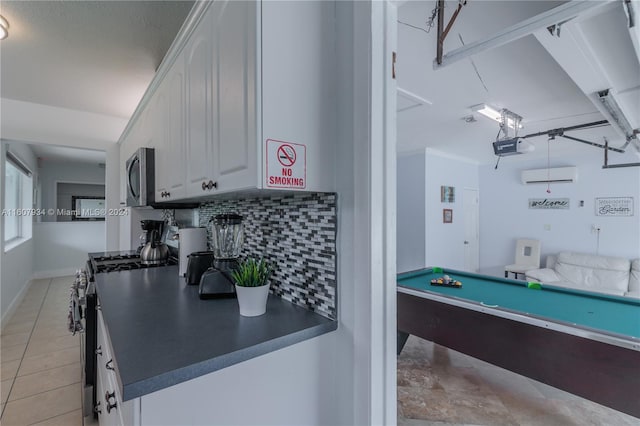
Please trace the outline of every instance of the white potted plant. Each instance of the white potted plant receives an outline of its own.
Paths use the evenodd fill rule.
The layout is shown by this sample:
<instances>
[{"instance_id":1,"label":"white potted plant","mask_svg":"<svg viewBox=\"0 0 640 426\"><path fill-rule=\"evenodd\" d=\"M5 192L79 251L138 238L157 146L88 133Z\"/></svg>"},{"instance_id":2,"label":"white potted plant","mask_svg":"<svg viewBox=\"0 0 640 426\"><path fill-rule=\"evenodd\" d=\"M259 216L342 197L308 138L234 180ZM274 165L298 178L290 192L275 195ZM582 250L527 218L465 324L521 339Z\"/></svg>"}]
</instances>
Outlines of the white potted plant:
<instances>
[{"instance_id":1,"label":"white potted plant","mask_svg":"<svg viewBox=\"0 0 640 426\"><path fill-rule=\"evenodd\" d=\"M232 276L235 286L240 312L241 315L249 317L263 315L266 311L266 304L270 287L268 281L272 271L272 267L268 262L263 259L257 260L250 257L239 263L239 266L232 272Z\"/></svg>"}]
</instances>

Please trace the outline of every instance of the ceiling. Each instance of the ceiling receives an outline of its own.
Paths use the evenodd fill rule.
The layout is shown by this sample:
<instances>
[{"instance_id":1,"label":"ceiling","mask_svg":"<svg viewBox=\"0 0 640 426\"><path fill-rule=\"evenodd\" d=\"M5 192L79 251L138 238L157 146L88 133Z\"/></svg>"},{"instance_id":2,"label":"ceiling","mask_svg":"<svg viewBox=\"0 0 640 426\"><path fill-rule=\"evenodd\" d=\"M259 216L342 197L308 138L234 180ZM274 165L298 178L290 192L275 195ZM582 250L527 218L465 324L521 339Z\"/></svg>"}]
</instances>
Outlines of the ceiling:
<instances>
[{"instance_id":1,"label":"ceiling","mask_svg":"<svg viewBox=\"0 0 640 426\"><path fill-rule=\"evenodd\" d=\"M147 87L168 48L193 5L190 1L4 1L0 2L0 13L10 21L10 36L0 43L0 93L2 100L0 123L3 137L28 142L100 149L116 142ZM476 114L469 124L462 118L472 115L471 106L483 103L509 109L524 117L520 135L604 119L586 93L585 81L595 81L588 75L581 79L564 59L571 47L552 55L547 44L543 45L539 34L528 36L437 70L433 69L436 28L427 33L422 30L435 5L435 1L407 1L398 9L398 86L427 102L420 106L404 110L398 113L398 151L411 151L427 147L482 163L495 161L491 145L498 131L497 124ZM640 118L640 64L625 26L621 2L615 7L605 8L602 14L580 21L580 30L589 49L598 60L595 68L601 68L605 87L610 81L618 92L625 94L627 116ZM502 1L470 0L461 11L445 43L445 53L565 3L561 1ZM534 153L511 157L507 161L520 161L545 157L548 149L555 158L570 158L577 155L602 156L602 150L559 138L548 144L546 136L529 139L537 147ZM610 126L593 130L573 132L573 136L601 143L606 136L613 145L620 146L624 141ZM446 22L459 2L447 1ZM613 154L611 162L624 162L620 154ZM86 159L90 161L95 152L88 150ZM630 147L624 157L636 154Z\"/></svg>"},{"instance_id":2,"label":"ceiling","mask_svg":"<svg viewBox=\"0 0 640 426\"><path fill-rule=\"evenodd\" d=\"M168 49L193 5L191 1L11 1L3 0L0 4L0 13L10 22L9 37L0 43L0 89L2 100L2 136L40 143L59 143L59 139L78 140L70 145L90 148L103 147L98 141L114 143L134 111ZM49 116L52 111L64 117L62 129L55 128L50 131L41 121L43 111ZM93 137L89 137L82 124L88 114L93 121ZM57 138L59 132L64 136Z\"/></svg>"},{"instance_id":3,"label":"ceiling","mask_svg":"<svg viewBox=\"0 0 640 426\"><path fill-rule=\"evenodd\" d=\"M37 158L47 161L64 161L90 163L98 164L106 162L106 155L104 151L98 150L92 150L48 145L32 144L31 147Z\"/></svg>"},{"instance_id":4,"label":"ceiling","mask_svg":"<svg viewBox=\"0 0 640 426\"><path fill-rule=\"evenodd\" d=\"M552 55L539 40L545 37L545 29L493 49L484 51L436 70L432 67L436 54L436 26L426 33L426 23L435 6L436 1L409 1L400 7L398 13L398 87L430 102L413 107L399 96L398 131L398 150L407 152L429 148L482 163L496 162L491 143L495 140L499 129L498 124L472 111L471 106L486 103L499 108L506 108L522 116L524 128L519 131L519 136L564 127L606 119L584 91L612 88L625 94L625 112L628 117L640 117L640 90L640 64L626 26L626 19L620 2L604 8L590 17L582 17L563 25L559 38L564 42L575 35L568 32L570 26L579 27L589 51L585 56L592 57L605 81L605 87L587 89L585 81L592 81L593 77L576 75L584 71L570 71L571 67L561 54ZM468 1L461 11L445 41L444 48L445 53L476 41L484 39L508 27L561 5L564 1ZM507 158L503 161L525 161L550 155L565 162L576 156L602 156L604 150L561 138L548 142L546 135L528 139L535 147L535 152ZM622 146L625 140L613 127L607 126L594 129L566 132L572 136L601 144L606 136L612 146ZM638 161L637 151L629 145L626 154L610 154L612 162ZM457 6L458 1L447 1L445 24ZM468 122L462 118L471 116L475 119ZM640 126L637 120L633 124L635 129Z\"/></svg>"}]
</instances>

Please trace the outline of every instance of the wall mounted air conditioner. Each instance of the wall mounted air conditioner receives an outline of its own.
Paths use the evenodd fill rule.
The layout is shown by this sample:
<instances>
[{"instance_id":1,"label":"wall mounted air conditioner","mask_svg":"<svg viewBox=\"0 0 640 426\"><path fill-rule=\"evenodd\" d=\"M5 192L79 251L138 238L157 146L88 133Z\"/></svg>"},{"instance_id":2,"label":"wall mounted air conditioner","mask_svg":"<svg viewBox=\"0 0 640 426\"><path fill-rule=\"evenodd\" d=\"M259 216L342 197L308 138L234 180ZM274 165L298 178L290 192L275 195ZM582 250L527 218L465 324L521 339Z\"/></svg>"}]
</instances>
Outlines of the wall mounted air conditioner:
<instances>
[{"instance_id":1,"label":"wall mounted air conditioner","mask_svg":"<svg viewBox=\"0 0 640 426\"><path fill-rule=\"evenodd\" d=\"M522 184L530 184L565 183L572 183L577 181L577 167L562 167L558 168L523 170L521 174Z\"/></svg>"}]
</instances>

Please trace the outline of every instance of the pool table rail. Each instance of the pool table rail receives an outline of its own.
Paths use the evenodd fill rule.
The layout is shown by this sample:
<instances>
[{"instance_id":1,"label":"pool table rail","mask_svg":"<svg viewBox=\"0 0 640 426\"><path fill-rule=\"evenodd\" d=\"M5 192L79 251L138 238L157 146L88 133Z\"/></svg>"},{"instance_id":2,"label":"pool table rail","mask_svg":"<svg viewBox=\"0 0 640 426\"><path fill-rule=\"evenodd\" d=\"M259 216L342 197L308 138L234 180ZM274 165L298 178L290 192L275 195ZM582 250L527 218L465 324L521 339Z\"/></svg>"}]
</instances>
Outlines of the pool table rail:
<instances>
[{"instance_id":1,"label":"pool table rail","mask_svg":"<svg viewBox=\"0 0 640 426\"><path fill-rule=\"evenodd\" d=\"M640 352L640 339L633 336L628 336L604 330L541 316L529 313L514 310L496 305L490 305L449 295L445 295L427 290L417 290L413 288L398 285L398 292L400 292L437 301L442 303L492 315L527 324L605 343Z\"/></svg>"}]
</instances>

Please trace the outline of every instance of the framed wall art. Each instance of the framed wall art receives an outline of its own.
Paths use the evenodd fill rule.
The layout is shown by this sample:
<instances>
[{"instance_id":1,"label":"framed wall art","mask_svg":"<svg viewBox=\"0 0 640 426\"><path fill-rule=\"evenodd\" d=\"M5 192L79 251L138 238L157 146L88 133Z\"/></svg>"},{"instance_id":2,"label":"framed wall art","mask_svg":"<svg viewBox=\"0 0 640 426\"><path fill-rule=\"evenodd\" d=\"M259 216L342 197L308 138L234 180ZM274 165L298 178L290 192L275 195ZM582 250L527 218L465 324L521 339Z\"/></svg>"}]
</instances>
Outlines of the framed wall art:
<instances>
[{"instance_id":1,"label":"framed wall art","mask_svg":"<svg viewBox=\"0 0 640 426\"><path fill-rule=\"evenodd\" d=\"M633 197L604 197L602 198L595 198L595 216L634 216L634 202Z\"/></svg>"},{"instance_id":2,"label":"framed wall art","mask_svg":"<svg viewBox=\"0 0 640 426\"><path fill-rule=\"evenodd\" d=\"M453 211L452 209L443 209L443 223L452 223Z\"/></svg>"},{"instance_id":3,"label":"framed wall art","mask_svg":"<svg viewBox=\"0 0 640 426\"><path fill-rule=\"evenodd\" d=\"M441 202L450 203L454 203L455 201L455 187L449 186L441 186Z\"/></svg>"}]
</instances>

